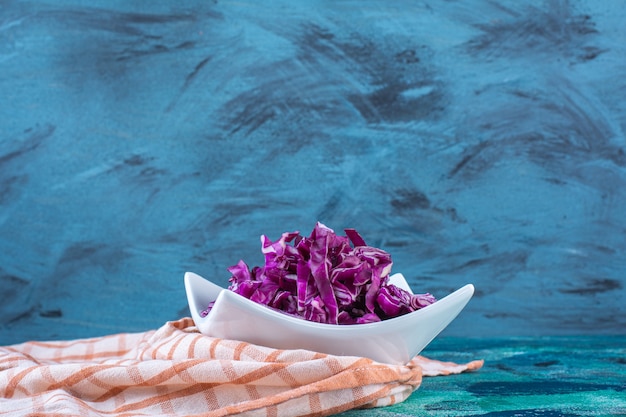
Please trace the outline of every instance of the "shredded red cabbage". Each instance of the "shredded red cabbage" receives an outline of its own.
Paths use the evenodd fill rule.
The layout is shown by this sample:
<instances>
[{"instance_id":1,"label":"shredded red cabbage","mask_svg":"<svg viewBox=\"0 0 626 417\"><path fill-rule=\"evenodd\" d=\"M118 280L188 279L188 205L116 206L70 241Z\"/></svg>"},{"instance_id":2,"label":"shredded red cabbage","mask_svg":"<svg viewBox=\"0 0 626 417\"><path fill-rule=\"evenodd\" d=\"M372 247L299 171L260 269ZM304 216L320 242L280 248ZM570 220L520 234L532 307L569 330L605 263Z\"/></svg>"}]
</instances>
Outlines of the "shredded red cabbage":
<instances>
[{"instance_id":1,"label":"shredded red cabbage","mask_svg":"<svg viewBox=\"0 0 626 417\"><path fill-rule=\"evenodd\" d=\"M265 266L250 269L242 260L227 270L232 274L229 289L251 300L282 312L314 322L334 324L358 324L376 322L406 314L434 303L436 299L429 293L414 295L388 282L392 264L391 256L383 250L368 246L355 229L345 229L346 236L337 236L333 230L318 222L308 239L295 232L283 233L280 239L274 243L265 236L261 237ZM203 318L209 313L212 303L202 313Z\"/></svg>"}]
</instances>

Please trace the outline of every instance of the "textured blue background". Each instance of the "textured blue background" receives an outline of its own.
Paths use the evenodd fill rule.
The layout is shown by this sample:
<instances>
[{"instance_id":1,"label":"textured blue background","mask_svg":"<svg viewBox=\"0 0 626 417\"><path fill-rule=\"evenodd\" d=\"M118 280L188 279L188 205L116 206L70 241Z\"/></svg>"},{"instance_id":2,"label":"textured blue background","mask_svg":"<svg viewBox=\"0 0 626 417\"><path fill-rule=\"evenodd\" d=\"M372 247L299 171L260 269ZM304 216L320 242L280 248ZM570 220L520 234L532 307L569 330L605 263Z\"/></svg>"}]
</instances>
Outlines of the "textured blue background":
<instances>
[{"instance_id":1,"label":"textured blue background","mask_svg":"<svg viewBox=\"0 0 626 417\"><path fill-rule=\"evenodd\" d=\"M626 333L626 76L626 7L623 1L315 1L10 1L0 1L0 345L35 339L73 338L147 329L188 314L182 281L184 271L191 270L225 285L229 275L225 269L242 258L252 265L262 263L259 235L278 238L282 232L298 230L307 235L318 220L340 232L347 227L357 228L368 243L392 253L395 272L403 272L417 291L429 291L440 297L469 282L476 284L477 296L444 334L462 336L601 334Z\"/></svg>"}]
</instances>

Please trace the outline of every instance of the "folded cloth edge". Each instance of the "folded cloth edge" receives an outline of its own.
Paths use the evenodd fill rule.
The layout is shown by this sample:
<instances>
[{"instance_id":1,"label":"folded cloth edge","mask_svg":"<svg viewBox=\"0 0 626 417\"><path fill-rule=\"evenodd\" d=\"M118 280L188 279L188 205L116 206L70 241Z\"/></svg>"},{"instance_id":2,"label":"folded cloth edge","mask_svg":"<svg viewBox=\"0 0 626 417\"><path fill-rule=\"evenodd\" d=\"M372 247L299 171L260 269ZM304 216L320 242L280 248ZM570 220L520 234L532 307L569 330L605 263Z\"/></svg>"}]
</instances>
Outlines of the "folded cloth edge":
<instances>
[{"instance_id":1,"label":"folded cloth edge","mask_svg":"<svg viewBox=\"0 0 626 417\"><path fill-rule=\"evenodd\" d=\"M386 365L366 358L333 356L304 350L280 350L238 341L215 338L200 334L191 318L185 318L165 323L161 328L140 333L125 333L88 339L51 342L29 342L0 348L0 416L25 415L31 413L52 416L63 402L63 412L69 415L105 416L118 415L219 416L236 415L308 415L325 416L355 408L380 407L404 401L422 383L422 376L447 375L480 369L483 361L474 361L464 364L436 361L419 355L406 365Z\"/></svg>"}]
</instances>

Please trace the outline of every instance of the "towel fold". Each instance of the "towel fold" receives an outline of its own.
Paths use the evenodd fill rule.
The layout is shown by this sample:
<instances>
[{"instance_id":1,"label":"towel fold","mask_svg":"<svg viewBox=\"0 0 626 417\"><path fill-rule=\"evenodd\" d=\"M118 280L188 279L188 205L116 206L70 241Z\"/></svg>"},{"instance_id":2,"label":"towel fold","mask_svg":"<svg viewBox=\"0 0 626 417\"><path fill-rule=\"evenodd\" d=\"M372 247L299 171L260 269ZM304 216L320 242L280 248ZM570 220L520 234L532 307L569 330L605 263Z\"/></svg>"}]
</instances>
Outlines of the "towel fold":
<instances>
[{"instance_id":1,"label":"towel fold","mask_svg":"<svg viewBox=\"0 0 626 417\"><path fill-rule=\"evenodd\" d=\"M208 416L325 416L356 408L380 407L404 401L421 384L422 376L446 375L481 368L482 361L459 364L437 361L418 356L406 365L391 365L378 363L366 358L328 355L304 350L279 350L238 341L209 337L199 333L190 317L166 324L157 330L140 333L126 333L95 338L52 342L30 342L0 348L0 416Z\"/></svg>"}]
</instances>

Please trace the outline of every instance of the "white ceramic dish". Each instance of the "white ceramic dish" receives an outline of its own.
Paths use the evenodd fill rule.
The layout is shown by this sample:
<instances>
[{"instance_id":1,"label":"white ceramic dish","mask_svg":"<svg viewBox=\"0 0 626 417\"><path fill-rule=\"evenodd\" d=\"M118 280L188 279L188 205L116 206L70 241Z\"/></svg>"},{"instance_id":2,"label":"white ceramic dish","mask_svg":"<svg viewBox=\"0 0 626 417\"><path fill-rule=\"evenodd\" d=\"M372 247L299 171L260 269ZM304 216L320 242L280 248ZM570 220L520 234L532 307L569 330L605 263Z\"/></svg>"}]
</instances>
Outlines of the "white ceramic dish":
<instances>
[{"instance_id":1,"label":"white ceramic dish","mask_svg":"<svg viewBox=\"0 0 626 417\"><path fill-rule=\"evenodd\" d=\"M275 311L221 287L192 272L187 272L184 277L185 286L190 310L193 320L201 333L215 337L238 340L279 349L305 349L335 355L360 356L367 357L382 363L404 364L418 354L457 316L469 301L475 291L473 285L469 284L428 306L414 312L398 317L380 322L355 325L335 325L310 322ZM409 291L412 291L401 274L395 274L390 277L390 282ZM206 317L200 317L200 312L205 309L210 302L215 300L215 305Z\"/></svg>"}]
</instances>

